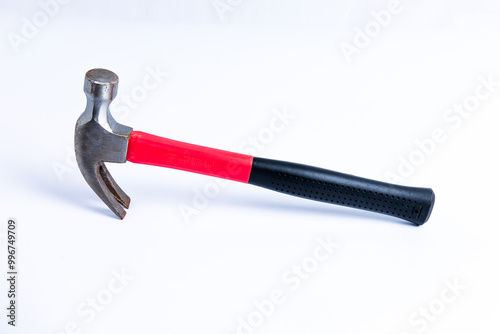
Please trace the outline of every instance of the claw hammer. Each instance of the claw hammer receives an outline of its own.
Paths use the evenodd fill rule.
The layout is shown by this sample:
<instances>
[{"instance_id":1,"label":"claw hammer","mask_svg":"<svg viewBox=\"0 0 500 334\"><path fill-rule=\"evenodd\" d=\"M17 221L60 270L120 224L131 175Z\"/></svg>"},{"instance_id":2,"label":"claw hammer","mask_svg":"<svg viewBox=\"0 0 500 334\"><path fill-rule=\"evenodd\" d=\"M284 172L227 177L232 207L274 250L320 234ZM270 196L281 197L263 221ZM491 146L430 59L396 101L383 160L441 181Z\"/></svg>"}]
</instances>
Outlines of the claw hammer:
<instances>
[{"instance_id":1,"label":"claw hammer","mask_svg":"<svg viewBox=\"0 0 500 334\"><path fill-rule=\"evenodd\" d=\"M109 106L117 94L119 76L107 69L92 69L85 74L84 89L87 99L86 108L77 121L75 131L75 149L78 166L88 184L101 199L119 218L123 220L130 203L130 199L114 180L105 166L105 162L122 163L128 161L136 163L177 169L254 185L296 197L354 208L395 217L420 225L429 219L435 199L434 192L429 188L409 187L381 182L325 169L289 162L261 158L172 140L137 131L116 121L110 113Z\"/></svg>"}]
</instances>

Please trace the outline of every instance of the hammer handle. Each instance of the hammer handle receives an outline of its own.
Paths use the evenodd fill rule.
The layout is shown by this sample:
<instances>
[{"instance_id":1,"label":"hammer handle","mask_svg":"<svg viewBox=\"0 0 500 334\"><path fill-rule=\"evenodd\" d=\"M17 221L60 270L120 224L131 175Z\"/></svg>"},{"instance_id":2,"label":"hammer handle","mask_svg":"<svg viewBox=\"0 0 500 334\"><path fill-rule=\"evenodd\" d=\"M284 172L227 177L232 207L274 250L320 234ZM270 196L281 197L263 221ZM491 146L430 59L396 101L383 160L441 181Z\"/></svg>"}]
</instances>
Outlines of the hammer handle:
<instances>
[{"instance_id":1,"label":"hammer handle","mask_svg":"<svg viewBox=\"0 0 500 334\"><path fill-rule=\"evenodd\" d=\"M315 167L288 162L259 158L250 156L172 140L136 131L132 131L129 141L126 160L137 163L172 168L251 184L290 195L317 201L371 211L399 218L420 225L427 221L431 213L435 197L432 189L401 186L363 178Z\"/></svg>"},{"instance_id":2,"label":"hammer handle","mask_svg":"<svg viewBox=\"0 0 500 334\"><path fill-rule=\"evenodd\" d=\"M177 169L231 180L240 182L247 183L251 172L253 156L251 156L192 144L161 137L138 131L133 131L129 140L127 154L127 161L136 163Z\"/></svg>"},{"instance_id":3,"label":"hammer handle","mask_svg":"<svg viewBox=\"0 0 500 334\"><path fill-rule=\"evenodd\" d=\"M427 221L433 208L435 196L432 189L412 187L391 184L315 167L295 163L259 158L254 157L251 173L248 183L268 189L294 196L317 201L371 211L395 217L420 225Z\"/></svg>"}]
</instances>

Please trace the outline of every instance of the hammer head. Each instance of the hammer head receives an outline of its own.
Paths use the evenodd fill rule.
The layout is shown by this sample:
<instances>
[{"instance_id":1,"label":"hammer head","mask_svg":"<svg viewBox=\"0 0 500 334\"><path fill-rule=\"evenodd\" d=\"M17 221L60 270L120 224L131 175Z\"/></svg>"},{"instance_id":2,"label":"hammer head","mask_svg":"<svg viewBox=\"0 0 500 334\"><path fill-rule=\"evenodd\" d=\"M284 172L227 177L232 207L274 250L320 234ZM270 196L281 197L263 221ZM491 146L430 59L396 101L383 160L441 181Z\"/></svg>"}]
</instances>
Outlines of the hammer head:
<instances>
[{"instance_id":1,"label":"hammer head","mask_svg":"<svg viewBox=\"0 0 500 334\"><path fill-rule=\"evenodd\" d=\"M128 208L131 200L114 181L103 162L126 163L128 142L132 129L116 122L110 113L109 106L111 102L117 95L118 83L118 76L109 70L101 69L92 69L85 74L84 91L87 98L86 108L77 121L75 131L75 146L76 160L85 180L106 205L122 220L126 213L123 207Z\"/></svg>"}]
</instances>

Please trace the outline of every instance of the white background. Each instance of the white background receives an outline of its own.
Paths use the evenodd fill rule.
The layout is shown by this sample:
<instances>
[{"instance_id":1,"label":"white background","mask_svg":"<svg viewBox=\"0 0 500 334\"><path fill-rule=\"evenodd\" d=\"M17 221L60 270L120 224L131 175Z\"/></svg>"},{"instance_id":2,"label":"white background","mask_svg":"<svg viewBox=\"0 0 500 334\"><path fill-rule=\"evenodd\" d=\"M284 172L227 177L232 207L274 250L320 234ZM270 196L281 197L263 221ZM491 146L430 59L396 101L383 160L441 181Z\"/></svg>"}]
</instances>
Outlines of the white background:
<instances>
[{"instance_id":1,"label":"white background","mask_svg":"<svg viewBox=\"0 0 500 334\"><path fill-rule=\"evenodd\" d=\"M0 2L0 176L0 269L6 273L6 219L17 218L19 265L18 327L6 326L7 281L0 282L0 333L237 333L241 320L256 317L258 325L238 330L243 333L499 333L500 297L498 193L500 85L492 88L489 95L464 119L448 113L454 105L473 100L481 77L500 82L499 1L459 1L401 0L401 10L348 60L340 49L375 19L370 12L388 9L388 1L273 1L255 0L229 1L231 9L219 15L211 0L185 1L75 1L50 7L50 18L37 1ZM109 167L115 179L133 200L125 220L117 220L84 182L72 156L74 123L85 106L83 83L85 71L97 67L109 68L120 76L119 97L112 107L118 121L142 131L217 148L246 152L249 136L258 136L274 117L273 109L286 110L296 117L255 152L258 156L300 162L384 181L411 157L421 158L398 182L406 185L432 187L437 197L431 220L420 228L389 217L288 197L245 184L218 185L209 177L129 163ZM318 244L317 238L334 240L340 246L295 289L284 279L293 264L309 263ZM169 73L131 109L118 99L139 92L150 68ZM254 302L268 299L274 288L284 292L284 301L260 320ZM195 192L217 188L217 194L186 220L180 209L194 205ZM425 157L416 144L430 138L436 129L441 129L446 140L429 147ZM117 294L109 292L116 273L124 271L130 278ZM87 303L94 298L106 303L93 312ZM448 288L449 283L461 285L455 296ZM23 28L36 23L35 29L23 37ZM18 44L12 42L14 36L25 38Z\"/></svg>"}]
</instances>

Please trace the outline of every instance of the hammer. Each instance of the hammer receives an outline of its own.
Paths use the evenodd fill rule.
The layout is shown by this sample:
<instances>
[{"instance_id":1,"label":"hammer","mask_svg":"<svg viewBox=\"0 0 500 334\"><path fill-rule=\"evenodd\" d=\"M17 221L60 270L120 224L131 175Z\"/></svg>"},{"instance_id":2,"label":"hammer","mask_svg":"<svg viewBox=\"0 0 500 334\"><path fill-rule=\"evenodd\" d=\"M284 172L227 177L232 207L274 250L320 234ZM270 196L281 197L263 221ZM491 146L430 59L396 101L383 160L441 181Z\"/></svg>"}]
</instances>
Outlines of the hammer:
<instances>
[{"instance_id":1,"label":"hammer","mask_svg":"<svg viewBox=\"0 0 500 334\"><path fill-rule=\"evenodd\" d=\"M85 74L84 89L87 99L86 108L77 121L75 131L75 149L77 163L87 183L101 199L119 218L123 220L130 203L130 199L114 180L105 166L105 162L122 163L129 162L172 168L254 185L289 195L311 200L355 208L395 217L420 225L424 224L430 217L435 198L434 192L429 188L410 187L386 183L301 164L261 158L172 140L137 131L116 121L109 110L109 105L116 96L119 78L115 73L105 69L92 69Z\"/></svg>"}]
</instances>

